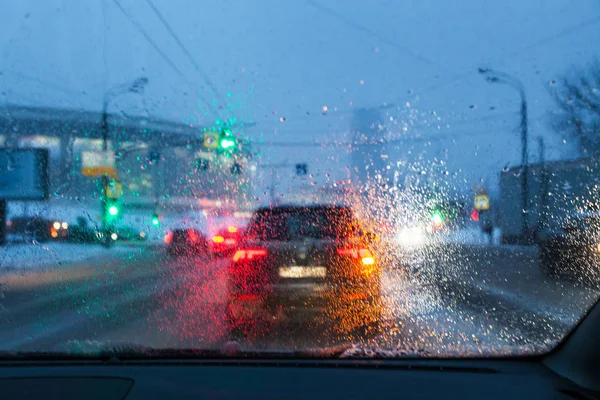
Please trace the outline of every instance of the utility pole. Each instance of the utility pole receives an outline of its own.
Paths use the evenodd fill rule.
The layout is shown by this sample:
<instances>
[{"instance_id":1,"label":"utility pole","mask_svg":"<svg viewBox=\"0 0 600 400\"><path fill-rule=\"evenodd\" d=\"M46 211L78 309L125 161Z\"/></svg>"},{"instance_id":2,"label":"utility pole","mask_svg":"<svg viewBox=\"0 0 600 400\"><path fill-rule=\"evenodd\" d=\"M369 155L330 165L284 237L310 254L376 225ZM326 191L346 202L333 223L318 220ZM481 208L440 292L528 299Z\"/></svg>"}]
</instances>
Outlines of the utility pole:
<instances>
[{"instance_id":1,"label":"utility pole","mask_svg":"<svg viewBox=\"0 0 600 400\"><path fill-rule=\"evenodd\" d=\"M520 125L521 131L521 205L522 209L521 230L522 236L525 241L530 241L528 215L529 210L528 203L528 174L529 170L528 163L528 109L526 96L524 86L521 81L507 74L484 68L478 68L479 73L483 75L488 82L493 83L500 83L508 85L516 89L519 93L521 101L521 121Z\"/></svg>"},{"instance_id":2,"label":"utility pole","mask_svg":"<svg viewBox=\"0 0 600 400\"><path fill-rule=\"evenodd\" d=\"M548 184L548 177L545 163L545 146L543 137L539 136L537 137L539 148L539 160L541 172L540 193L540 199L538 223L538 229L546 227L547 221L547 206Z\"/></svg>"}]
</instances>

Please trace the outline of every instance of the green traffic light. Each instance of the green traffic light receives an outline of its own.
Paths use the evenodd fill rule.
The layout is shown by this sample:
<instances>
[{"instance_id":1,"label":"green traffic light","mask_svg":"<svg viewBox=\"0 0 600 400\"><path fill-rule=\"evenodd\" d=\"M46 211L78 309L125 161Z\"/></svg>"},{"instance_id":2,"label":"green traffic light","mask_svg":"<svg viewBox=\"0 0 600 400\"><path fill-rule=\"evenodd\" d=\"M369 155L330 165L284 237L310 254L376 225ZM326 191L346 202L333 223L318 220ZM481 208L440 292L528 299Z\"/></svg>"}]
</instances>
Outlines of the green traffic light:
<instances>
[{"instance_id":1,"label":"green traffic light","mask_svg":"<svg viewBox=\"0 0 600 400\"><path fill-rule=\"evenodd\" d=\"M435 213L434 213L432 217L433 221L435 224L439 224L443 223L443 219L444 220L441 214L437 212Z\"/></svg>"},{"instance_id":2,"label":"green traffic light","mask_svg":"<svg viewBox=\"0 0 600 400\"><path fill-rule=\"evenodd\" d=\"M227 138L222 138L220 141L220 147L224 149L228 149L234 147L236 143L234 139L225 137Z\"/></svg>"},{"instance_id":3,"label":"green traffic light","mask_svg":"<svg viewBox=\"0 0 600 400\"><path fill-rule=\"evenodd\" d=\"M114 205L113 205L109 207L108 212L111 216L114 216L118 215L119 211L118 207Z\"/></svg>"},{"instance_id":4,"label":"green traffic light","mask_svg":"<svg viewBox=\"0 0 600 400\"><path fill-rule=\"evenodd\" d=\"M159 224L159 218L156 216L155 215L152 219L152 223L154 226L158 226Z\"/></svg>"}]
</instances>

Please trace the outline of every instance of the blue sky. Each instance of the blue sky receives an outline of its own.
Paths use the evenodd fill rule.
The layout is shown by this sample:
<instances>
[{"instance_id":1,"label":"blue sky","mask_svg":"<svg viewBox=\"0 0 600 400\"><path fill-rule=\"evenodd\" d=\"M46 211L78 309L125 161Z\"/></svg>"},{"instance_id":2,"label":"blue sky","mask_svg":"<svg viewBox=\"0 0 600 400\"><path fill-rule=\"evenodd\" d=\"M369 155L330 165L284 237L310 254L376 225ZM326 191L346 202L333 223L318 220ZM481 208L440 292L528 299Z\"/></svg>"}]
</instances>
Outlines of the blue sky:
<instances>
[{"instance_id":1,"label":"blue sky","mask_svg":"<svg viewBox=\"0 0 600 400\"><path fill-rule=\"evenodd\" d=\"M103 93L111 86L145 74L151 81L144 96L122 96L113 109L199 124L212 124L216 119L233 117L258 124L245 133L258 142L345 141L353 109L393 102L394 106L386 111L386 129L392 137L406 137L406 141L389 149L391 161L445 160L446 165L466 187L481 178L492 183L503 166L519 163L518 94L509 87L488 84L477 73L477 67L486 66L512 74L525 84L530 105L531 159L536 160L535 136L546 137L548 158L572 156L572 144L548 130L546 116L552 105L546 85L573 65L587 63L600 49L600 6L595 0L482 1L318 0L311 1L243 0L153 0L153 4L170 24L192 57L186 56L146 0L122 0L116 1L34 0L11 0L4 2L0 20L0 102L99 109ZM308 161L317 183L324 183L326 172L343 179L348 158L346 149L330 150L261 146L263 160ZM220 109L216 112L206 109L214 101ZM281 171L282 182L294 171Z\"/></svg>"}]
</instances>

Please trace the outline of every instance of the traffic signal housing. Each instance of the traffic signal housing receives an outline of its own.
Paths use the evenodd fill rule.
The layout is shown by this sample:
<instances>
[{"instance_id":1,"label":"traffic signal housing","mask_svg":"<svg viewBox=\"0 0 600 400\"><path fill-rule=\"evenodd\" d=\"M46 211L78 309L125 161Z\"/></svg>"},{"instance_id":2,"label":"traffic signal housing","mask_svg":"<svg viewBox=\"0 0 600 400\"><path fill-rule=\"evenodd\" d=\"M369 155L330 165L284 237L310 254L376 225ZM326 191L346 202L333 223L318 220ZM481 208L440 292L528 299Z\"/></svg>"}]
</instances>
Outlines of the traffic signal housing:
<instances>
[{"instance_id":1,"label":"traffic signal housing","mask_svg":"<svg viewBox=\"0 0 600 400\"><path fill-rule=\"evenodd\" d=\"M236 144L236 143L235 139L228 136L224 136L226 137L222 137L219 142L219 145L222 149L227 150L234 147Z\"/></svg>"},{"instance_id":2,"label":"traffic signal housing","mask_svg":"<svg viewBox=\"0 0 600 400\"><path fill-rule=\"evenodd\" d=\"M104 212L104 220L107 225L112 225L121 215L121 208L119 203L117 199L107 198L105 203Z\"/></svg>"}]
</instances>

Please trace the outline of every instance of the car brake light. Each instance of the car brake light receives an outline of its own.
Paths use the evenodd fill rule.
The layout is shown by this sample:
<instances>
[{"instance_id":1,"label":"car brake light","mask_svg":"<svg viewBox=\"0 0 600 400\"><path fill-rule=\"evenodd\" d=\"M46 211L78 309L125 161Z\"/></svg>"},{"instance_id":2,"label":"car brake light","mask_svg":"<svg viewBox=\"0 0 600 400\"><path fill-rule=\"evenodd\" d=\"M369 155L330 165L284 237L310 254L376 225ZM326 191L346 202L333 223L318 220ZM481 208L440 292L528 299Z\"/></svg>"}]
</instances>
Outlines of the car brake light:
<instances>
[{"instance_id":1,"label":"car brake light","mask_svg":"<svg viewBox=\"0 0 600 400\"><path fill-rule=\"evenodd\" d=\"M240 249L242 250L237 250L233 257L233 262L237 262L249 260L253 260L255 258L264 257L268 254L267 250L263 249Z\"/></svg>"},{"instance_id":2,"label":"car brake light","mask_svg":"<svg viewBox=\"0 0 600 400\"><path fill-rule=\"evenodd\" d=\"M173 232L169 232L164 238L164 242L167 244L171 244L173 239Z\"/></svg>"},{"instance_id":3,"label":"car brake light","mask_svg":"<svg viewBox=\"0 0 600 400\"><path fill-rule=\"evenodd\" d=\"M360 259L363 265L372 265L376 262L371 252L367 249L343 248L336 250L339 255L351 257L355 259Z\"/></svg>"},{"instance_id":4,"label":"car brake light","mask_svg":"<svg viewBox=\"0 0 600 400\"><path fill-rule=\"evenodd\" d=\"M187 231L189 232L188 233L189 239L190 239L192 243L198 243L199 241L199 237L196 231L195 231L191 229Z\"/></svg>"},{"instance_id":5,"label":"car brake light","mask_svg":"<svg viewBox=\"0 0 600 400\"><path fill-rule=\"evenodd\" d=\"M215 236L212 238L213 242L218 243L223 243L224 241L224 240L223 236Z\"/></svg>"},{"instance_id":6,"label":"car brake light","mask_svg":"<svg viewBox=\"0 0 600 400\"><path fill-rule=\"evenodd\" d=\"M229 226L231 227L228 227L228 232L232 233L236 233L237 232L237 228L233 226Z\"/></svg>"}]
</instances>

